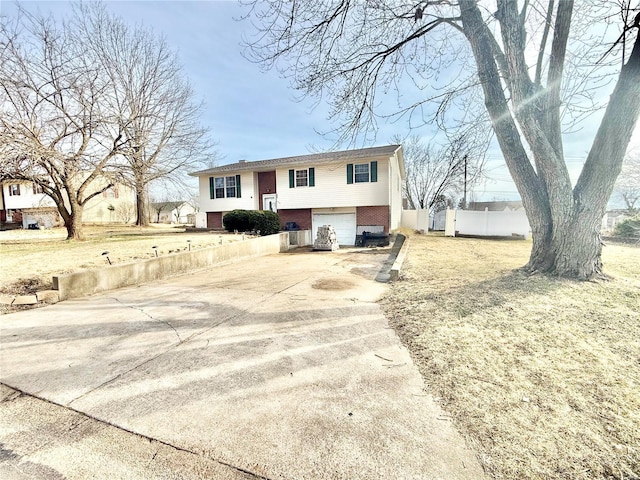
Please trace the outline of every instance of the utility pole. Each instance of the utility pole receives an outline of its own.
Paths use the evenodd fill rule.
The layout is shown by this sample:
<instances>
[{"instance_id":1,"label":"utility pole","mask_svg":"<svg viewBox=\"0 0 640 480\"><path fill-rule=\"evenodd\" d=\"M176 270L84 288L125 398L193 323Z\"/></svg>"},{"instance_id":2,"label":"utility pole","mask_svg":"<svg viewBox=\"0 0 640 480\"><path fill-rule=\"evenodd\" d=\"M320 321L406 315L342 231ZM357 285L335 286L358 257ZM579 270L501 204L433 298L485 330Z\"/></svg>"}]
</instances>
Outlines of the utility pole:
<instances>
[{"instance_id":1,"label":"utility pole","mask_svg":"<svg viewBox=\"0 0 640 480\"><path fill-rule=\"evenodd\" d=\"M467 170L468 156L466 153L463 159L464 161L464 192L462 208L466 210L467 204Z\"/></svg>"}]
</instances>

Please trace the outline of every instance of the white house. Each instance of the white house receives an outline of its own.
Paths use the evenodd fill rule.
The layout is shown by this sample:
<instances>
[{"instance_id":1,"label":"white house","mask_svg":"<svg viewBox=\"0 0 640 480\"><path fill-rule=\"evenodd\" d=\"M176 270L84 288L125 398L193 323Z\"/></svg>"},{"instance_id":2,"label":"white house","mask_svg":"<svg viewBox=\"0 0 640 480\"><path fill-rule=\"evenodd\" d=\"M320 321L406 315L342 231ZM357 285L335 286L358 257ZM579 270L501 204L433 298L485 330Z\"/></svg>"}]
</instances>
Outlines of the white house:
<instances>
[{"instance_id":1,"label":"white house","mask_svg":"<svg viewBox=\"0 0 640 480\"><path fill-rule=\"evenodd\" d=\"M196 212L196 208L191 203L184 201L167 201L165 202L156 202L150 203L150 216L152 222L161 223L174 223L181 224L194 223L195 221L194 216Z\"/></svg>"},{"instance_id":2,"label":"white house","mask_svg":"<svg viewBox=\"0 0 640 480\"><path fill-rule=\"evenodd\" d=\"M26 229L30 223L49 228L63 223L52 199L43 193L41 187L32 182L19 180L7 180L0 183L0 223L21 224ZM135 218L135 195L132 189L123 185L116 185L89 200L85 205L83 212L83 223L127 223ZM104 181L97 178L96 182Z\"/></svg>"},{"instance_id":3,"label":"white house","mask_svg":"<svg viewBox=\"0 0 640 480\"><path fill-rule=\"evenodd\" d=\"M361 149L322 153L257 161L243 161L197 172L190 174L199 178L200 209L207 214L207 228L222 228L222 218L225 213L235 209L258 210L273 210L279 214L283 227L292 221L301 229L311 229L314 233L321 225L334 225L340 244L354 245L358 227L375 227L387 233L400 226L402 210L402 183L405 175L402 148L399 144Z\"/></svg>"},{"instance_id":4,"label":"white house","mask_svg":"<svg viewBox=\"0 0 640 480\"><path fill-rule=\"evenodd\" d=\"M12 181L0 182L2 202L2 208L0 211L0 221L3 223L23 224L25 213L29 212L36 213L41 217L41 222L33 221L33 223L40 223L47 226L52 226L58 222L57 212L54 202L47 196L43 194L41 188L34 183L21 181Z\"/></svg>"}]
</instances>

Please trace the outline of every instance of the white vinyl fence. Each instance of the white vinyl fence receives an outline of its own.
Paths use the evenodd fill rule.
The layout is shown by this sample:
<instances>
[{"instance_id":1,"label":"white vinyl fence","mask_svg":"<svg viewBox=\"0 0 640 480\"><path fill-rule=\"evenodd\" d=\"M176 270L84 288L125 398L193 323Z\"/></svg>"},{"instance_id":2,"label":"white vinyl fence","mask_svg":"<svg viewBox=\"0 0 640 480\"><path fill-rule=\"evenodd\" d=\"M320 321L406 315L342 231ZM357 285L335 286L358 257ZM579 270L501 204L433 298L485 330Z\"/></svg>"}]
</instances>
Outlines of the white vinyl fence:
<instances>
[{"instance_id":1,"label":"white vinyl fence","mask_svg":"<svg viewBox=\"0 0 640 480\"><path fill-rule=\"evenodd\" d=\"M421 209L419 210L402 210L401 225L403 228L407 228L415 230L419 230L427 232L429 228L429 211L426 209Z\"/></svg>"},{"instance_id":2,"label":"white vinyl fence","mask_svg":"<svg viewBox=\"0 0 640 480\"><path fill-rule=\"evenodd\" d=\"M489 211L486 208L485 211L453 210L447 210L446 219L445 236L465 235L486 236L502 236L507 237L516 236L523 236L528 239L530 235L530 226L524 210L512 211Z\"/></svg>"}]
</instances>

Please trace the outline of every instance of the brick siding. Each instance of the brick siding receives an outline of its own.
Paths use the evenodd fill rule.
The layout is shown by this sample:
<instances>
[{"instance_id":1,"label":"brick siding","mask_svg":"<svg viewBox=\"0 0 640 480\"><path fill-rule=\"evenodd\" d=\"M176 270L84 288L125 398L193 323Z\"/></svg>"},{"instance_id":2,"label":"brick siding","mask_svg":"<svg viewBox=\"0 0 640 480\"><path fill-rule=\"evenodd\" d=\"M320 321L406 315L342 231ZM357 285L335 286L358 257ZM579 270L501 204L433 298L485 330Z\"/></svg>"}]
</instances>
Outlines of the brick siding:
<instances>
[{"instance_id":1,"label":"brick siding","mask_svg":"<svg viewBox=\"0 0 640 480\"><path fill-rule=\"evenodd\" d=\"M312 220L311 209L282 209L277 212L280 216L281 224L283 228L287 222L295 222L301 230L312 230Z\"/></svg>"},{"instance_id":2,"label":"brick siding","mask_svg":"<svg viewBox=\"0 0 640 480\"><path fill-rule=\"evenodd\" d=\"M274 170L270 172L259 172L258 175L259 204L259 209L262 210L263 208L263 195L276 193L276 174Z\"/></svg>"},{"instance_id":3,"label":"brick siding","mask_svg":"<svg viewBox=\"0 0 640 480\"><path fill-rule=\"evenodd\" d=\"M390 217L390 213L389 206L367 206L365 207L356 207L356 221L357 225L382 225L384 228L384 232L389 233Z\"/></svg>"},{"instance_id":4,"label":"brick siding","mask_svg":"<svg viewBox=\"0 0 640 480\"><path fill-rule=\"evenodd\" d=\"M223 228L222 221L222 213L220 212L207 212L207 228L214 229L221 229Z\"/></svg>"}]
</instances>

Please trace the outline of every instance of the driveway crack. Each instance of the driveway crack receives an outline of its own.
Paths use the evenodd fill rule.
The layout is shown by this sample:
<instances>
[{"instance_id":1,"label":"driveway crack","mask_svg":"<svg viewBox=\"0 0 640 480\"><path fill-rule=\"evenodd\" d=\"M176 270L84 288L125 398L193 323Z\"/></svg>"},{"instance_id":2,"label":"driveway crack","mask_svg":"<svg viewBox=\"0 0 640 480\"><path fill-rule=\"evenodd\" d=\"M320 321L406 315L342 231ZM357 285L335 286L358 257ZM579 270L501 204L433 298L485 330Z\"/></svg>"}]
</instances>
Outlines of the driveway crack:
<instances>
[{"instance_id":1,"label":"driveway crack","mask_svg":"<svg viewBox=\"0 0 640 480\"><path fill-rule=\"evenodd\" d=\"M106 297L113 300L114 300L124 306L138 311L140 312L148 318L154 321L165 324L172 329L178 339L178 345L182 344L183 342L182 338L177 330L169 321L158 319L154 317L148 313L141 307L139 307L129 304L123 302L119 299L115 297Z\"/></svg>"}]
</instances>

